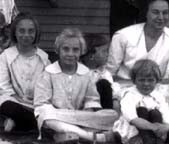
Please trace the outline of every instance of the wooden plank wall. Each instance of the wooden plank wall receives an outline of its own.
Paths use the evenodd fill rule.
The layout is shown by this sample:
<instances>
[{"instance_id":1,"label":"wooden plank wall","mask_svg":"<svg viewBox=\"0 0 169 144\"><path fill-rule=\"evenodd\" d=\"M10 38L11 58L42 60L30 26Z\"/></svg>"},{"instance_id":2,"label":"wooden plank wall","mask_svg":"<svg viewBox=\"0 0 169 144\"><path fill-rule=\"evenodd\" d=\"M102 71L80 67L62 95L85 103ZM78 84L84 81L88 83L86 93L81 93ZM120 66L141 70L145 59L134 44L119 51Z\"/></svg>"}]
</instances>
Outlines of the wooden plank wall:
<instances>
[{"instance_id":1,"label":"wooden plank wall","mask_svg":"<svg viewBox=\"0 0 169 144\"><path fill-rule=\"evenodd\" d=\"M42 33L40 43L40 47L48 51L53 51L53 44L56 36L63 28L68 27L77 27L81 29L84 33L100 33L109 36L109 17L110 1L108 0L56 0L57 2L57 8L52 8L48 0L15 0L16 3L20 11L31 12L38 20L40 24Z\"/></svg>"}]
</instances>

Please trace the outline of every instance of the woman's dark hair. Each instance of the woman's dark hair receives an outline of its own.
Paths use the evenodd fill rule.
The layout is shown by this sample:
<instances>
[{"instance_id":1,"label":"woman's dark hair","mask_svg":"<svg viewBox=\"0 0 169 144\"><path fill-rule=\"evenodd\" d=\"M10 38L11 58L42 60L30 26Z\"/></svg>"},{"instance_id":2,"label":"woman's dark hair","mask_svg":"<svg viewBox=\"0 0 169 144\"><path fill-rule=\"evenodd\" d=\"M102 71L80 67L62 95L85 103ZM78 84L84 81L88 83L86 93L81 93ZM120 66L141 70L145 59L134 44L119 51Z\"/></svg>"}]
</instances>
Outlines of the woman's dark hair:
<instances>
[{"instance_id":1,"label":"woman's dark hair","mask_svg":"<svg viewBox=\"0 0 169 144\"><path fill-rule=\"evenodd\" d=\"M34 23L36 31L36 34L35 39L33 43L34 44L38 43L40 39L40 27L38 21L29 13L19 13L15 18L12 23L11 26L11 40L15 43L17 43L16 32L16 27L20 21L27 19L32 20L33 24Z\"/></svg>"},{"instance_id":2,"label":"woman's dark hair","mask_svg":"<svg viewBox=\"0 0 169 144\"><path fill-rule=\"evenodd\" d=\"M155 77L158 83L161 79L161 72L158 65L157 66L156 62L153 61L148 59L144 59L140 60L136 61L136 62L130 72L130 76L132 81L133 81L134 84L135 82L135 80L138 75L141 75L146 76L151 75L155 76Z\"/></svg>"}]
</instances>

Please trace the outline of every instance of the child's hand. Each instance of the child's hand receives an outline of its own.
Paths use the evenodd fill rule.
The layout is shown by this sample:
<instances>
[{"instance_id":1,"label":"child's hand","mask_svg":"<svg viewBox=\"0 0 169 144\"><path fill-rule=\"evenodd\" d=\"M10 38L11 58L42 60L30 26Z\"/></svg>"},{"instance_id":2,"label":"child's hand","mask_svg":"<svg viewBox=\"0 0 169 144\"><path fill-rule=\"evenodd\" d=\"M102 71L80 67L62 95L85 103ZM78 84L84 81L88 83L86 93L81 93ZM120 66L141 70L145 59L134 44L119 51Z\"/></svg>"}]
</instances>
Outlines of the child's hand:
<instances>
[{"instance_id":1,"label":"child's hand","mask_svg":"<svg viewBox=\"0 0 169 144\"><path fill-rule=\"evenodd\" d=\"M166 126L166 125L158 123L155 123L157 127L157 130L155 132L156 135L161 138L165 140L167 135L168 130L169 132L169 127Z\"/></svg>"}]
</instances>

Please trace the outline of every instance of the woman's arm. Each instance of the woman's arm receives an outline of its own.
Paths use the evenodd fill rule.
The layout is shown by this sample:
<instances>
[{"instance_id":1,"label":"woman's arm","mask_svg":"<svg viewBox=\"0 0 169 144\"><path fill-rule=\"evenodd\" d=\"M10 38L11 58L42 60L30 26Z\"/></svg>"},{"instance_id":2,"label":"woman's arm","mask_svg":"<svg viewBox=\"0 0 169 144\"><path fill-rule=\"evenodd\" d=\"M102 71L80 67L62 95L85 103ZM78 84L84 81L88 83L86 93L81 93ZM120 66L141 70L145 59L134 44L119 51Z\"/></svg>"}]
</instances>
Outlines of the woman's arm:
<instances>
[{"instance_id":1,"label":"woman's arm","mask_svg":"<svg viewBox=\"0 0 169 144\"><path fill-rule=\"evenodd\" d=\"M115 34L112 39L109 50L109 53L107 65L107 69L110 71L113 76L116 75L116 74L119 69L122 62L123 61L126 47L125 48L126 42L126 38L121 34Z\"/></svg>"}]
</instances>

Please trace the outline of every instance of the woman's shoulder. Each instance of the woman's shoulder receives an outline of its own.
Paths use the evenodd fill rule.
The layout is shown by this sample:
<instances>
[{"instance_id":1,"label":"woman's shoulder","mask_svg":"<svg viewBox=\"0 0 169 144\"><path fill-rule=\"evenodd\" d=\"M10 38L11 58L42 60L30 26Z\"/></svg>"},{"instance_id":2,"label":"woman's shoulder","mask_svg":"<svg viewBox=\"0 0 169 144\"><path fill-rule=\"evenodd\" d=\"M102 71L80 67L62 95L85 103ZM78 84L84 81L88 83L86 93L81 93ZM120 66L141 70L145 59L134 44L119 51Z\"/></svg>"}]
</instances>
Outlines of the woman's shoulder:
<instances>
[{"instance_id":1,"label":"woman's shoulder","mask_svg":"<svg viewBox=\"0 0 169 144\"><path fill-rule=\"evenodd\" d=\"M138 41L140 38L140 36L142 36L144 29L144 27L145 23L139 23L141 24L137 24L129 26L117 31L113 36L113 38L114 42L119 41L123 42L123 43L127 42L131 44L132 45L136 45Z\"/></svg>"},{"instance_id":2,"label":"woman's shoulder","mask_svg":"<svg viewBox=\"0 0 169 144\"><path fill-rule=\"evenodd\" d=\"M131 34L132 33L136 34L139 32L137 31L142 31L145 24L146 23L141 23L137 24L131 25L127 27L121 29L114 33L116 34L120 33L125 35L126 34Z\"/></svg>"},{"instance_id":3,"label":"woman's shoulder","mask_svg":"<svg viewBox=\"0 0 169 144\"><path fill-rule=\"evenodd\" d=\"M164 27L164 31L167 36L169 37L169 27Z\"/></svg>"}]
</instances>

